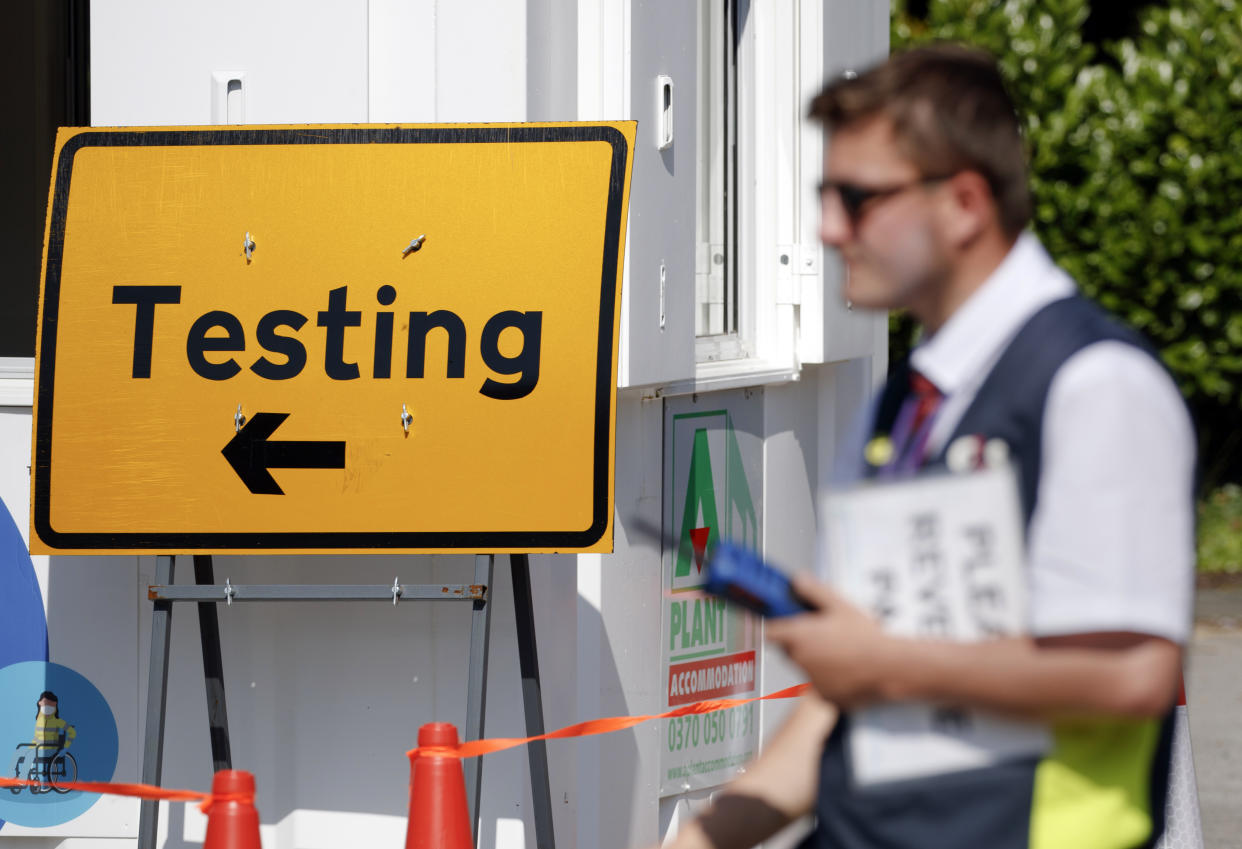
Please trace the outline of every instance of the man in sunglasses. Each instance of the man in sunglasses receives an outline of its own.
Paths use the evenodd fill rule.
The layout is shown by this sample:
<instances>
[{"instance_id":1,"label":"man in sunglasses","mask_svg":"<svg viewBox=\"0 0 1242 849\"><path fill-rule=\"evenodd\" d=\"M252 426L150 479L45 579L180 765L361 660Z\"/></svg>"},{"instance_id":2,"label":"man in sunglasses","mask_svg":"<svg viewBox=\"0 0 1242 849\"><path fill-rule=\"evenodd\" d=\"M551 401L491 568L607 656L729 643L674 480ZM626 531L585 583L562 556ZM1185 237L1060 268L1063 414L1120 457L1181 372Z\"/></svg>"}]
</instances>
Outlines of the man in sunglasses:
<instances>
[{"instance_id":1,"label":"man in sunglasses","mask_svg":"<svg viewBox=\"0 0 1242 849\"><path fill-rule=\"evenodd\" d=\"M681 829L674 846L722 849L753 845L803 814L818 815L806 848L1126 849L1152 845L1162 830L1172 711L1190 622L1193 581L1193 432L1179 393L1149 348L1084 299L1029 231L1030 207L1020 122L992 58L967 48L939 44L898 54L865 75L828 84L810 110L829 130L822 187L821 239L840 253L847 270L843 296L859 308L909 310L923 327L923 338L907 363L897 365L873 414L871 456L849 458L862 474L911 472L943 465L946 448L961 438L1002 439L1018 469L1026 532L1030 635L973 643L895 638L829 588L803 575L794 588L815 611L766 623L767 632L806 673L816 694L803 699L757 760L696 820ZM896 781L860 783L847 744L852 710L900 700L1040 721L1049 730L1046 750Z\"/></svg>"}]
</instances>

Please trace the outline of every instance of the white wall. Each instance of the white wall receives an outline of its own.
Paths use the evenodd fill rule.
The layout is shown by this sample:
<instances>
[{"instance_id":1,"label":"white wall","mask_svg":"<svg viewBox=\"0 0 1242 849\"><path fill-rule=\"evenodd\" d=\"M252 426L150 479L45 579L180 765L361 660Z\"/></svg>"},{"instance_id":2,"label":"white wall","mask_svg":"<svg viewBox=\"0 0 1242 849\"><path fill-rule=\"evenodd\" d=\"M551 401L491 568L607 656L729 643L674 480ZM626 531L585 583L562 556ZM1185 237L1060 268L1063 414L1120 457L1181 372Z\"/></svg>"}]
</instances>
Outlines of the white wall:
<instances>
[{"instance_id":1,"label":"white wall","mask_svg":"<svg viewBox=\"0 0 1242 849\"><path fill-rule=\"evenodd\" d=\"M374 123L404 122L526 121L526 11L522 4L506 0L473 0L467 3L450 0L371 0L362 3L367 20L369 53L366 58L368 91L362 102L368 103L367 121ZM342 8L341 18L352 14L347 5L335 0Z\"/></svg>"},{"instance_id":2,"label":"white wall","mask_svg":"<svg viewBox=\"0 0 1242 849\"><path fill-rule=\"evenodd\" d=\"M468 3L441 0L325 0L310 7L295 0L228 0L207 4L164 3L157 0L126 0L91 7L91 112L93 125L211 125L212 72L228 72L242 76L245 123L304 123L506 121L526 119L526 12L522 4L500 0L474 0Z\"/></svg>"},{"instance_id":3,"label":"white wall","mask_svg":"<svg viewBox=\"0 0 1242 849\"><path fill-rule=\"evenodd\" d=\"M261 3L232 0L203 4L167 3L156 0L124 0L120 2L91 4L91 115L94 126L129 125L210 125L212 71L242 71L246 123L362 122L368 120L367 0L334 0L309 6L296 0L267 0ZM304 62L288 61L294 55L306 57Z\"/></svg>"},{"instance_id":4,"label":"white wall","mask_svg":"<svg viewBox=\"0 0 1242 849\"><path fill-rule=\"evenodd\" d=\"M84 673L108 702L117 724L119 754L114 781L137 781L139 776L139 754L142 744L138 699L139 660L133 640L141 599L136 558L56 557L35 556L32 560L41 590L48 623L49 660ZM29 525L29 465L31 461L31 407L13 391L0 406L0 498L26 539ZM137 835L137 804L131 800L112 796L95 804L83 815L65 826L28 830L8 822L0 832L1 846L46 846L42 835L53 834L53 844L68 835L102 835L123 838Z\"/></svg>"}]
</instances>

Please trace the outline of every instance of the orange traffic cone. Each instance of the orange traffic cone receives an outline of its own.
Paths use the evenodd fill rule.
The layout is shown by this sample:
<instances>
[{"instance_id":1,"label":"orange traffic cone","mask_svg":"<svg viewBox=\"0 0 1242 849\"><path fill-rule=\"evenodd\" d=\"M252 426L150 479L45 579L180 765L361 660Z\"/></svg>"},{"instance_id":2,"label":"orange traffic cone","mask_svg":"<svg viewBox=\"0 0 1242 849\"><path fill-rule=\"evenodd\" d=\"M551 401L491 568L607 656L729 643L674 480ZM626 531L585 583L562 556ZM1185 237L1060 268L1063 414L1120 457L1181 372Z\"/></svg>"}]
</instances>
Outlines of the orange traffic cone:
<instances>
[{"instance_id":1,"label":"orange traffic cone","mask_svg":"<svg viewBox=\"0 0 1242 849\"><path fill-rule=\"evenodd\" d=\"M419 728L418 749L412 757L412 769L406 849L473 849L471 825L467 807L464 776L459 757L426 751L427 747L457 748L459 743L455 726L449 723L428 723Z\"/></svg>"},{"instance_id":2,"label":"orange traffic cone","mask_svg":"<svg viewBox=\"0 0 1242 849\"><path fill-rule=\"evenodd\" d=\"M211 807L208 812L208 821L203 849L261 849L259 833L259 815L254 805L255 783L253 773L237 770L220 770L213 778Z\"/></svg>"}]
</instances>

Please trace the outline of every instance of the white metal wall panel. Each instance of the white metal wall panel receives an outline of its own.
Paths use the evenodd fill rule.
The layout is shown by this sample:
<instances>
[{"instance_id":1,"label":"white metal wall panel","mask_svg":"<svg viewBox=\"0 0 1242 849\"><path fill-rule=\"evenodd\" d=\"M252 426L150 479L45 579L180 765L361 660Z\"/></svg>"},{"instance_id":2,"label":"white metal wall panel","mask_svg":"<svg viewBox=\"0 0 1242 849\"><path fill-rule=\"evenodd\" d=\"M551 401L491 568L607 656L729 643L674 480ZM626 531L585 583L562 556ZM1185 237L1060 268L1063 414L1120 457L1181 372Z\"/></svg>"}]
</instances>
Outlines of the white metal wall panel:
<instances>
[{"instance_id":1,"label":"white metal wall panel","mask_svg":"<svg viewBox=\"0 0 1242 849\"><path fill-rule=\"evenodd\" d=\"M498 122L529 120L526 107L527 49L525 4L505 0L371 0L367 4L368 50L366 57L369 121L375 123Z\"/></svg>"},{"instance_id":2,"label":"white metal wall panel","mask_svg":"<svg viewBox=\"0 0 1242 849\"><path fill-rule=\"evenodd\" d=\"M885 314L853 310L841 297L844 267L834 252L817 247L818 198L813 189L822 175L822 133L812 124L801 135L801 160L804 188L800 196L803 243L806 251L815 251L819 256L800 256L800 268L811 271L813 276L803 278L801 335L799 352L802 362L835 362L875 354L886 346L887 323ZM880 61L889 51L889 12L887 4L846 0L801 0L801 87L806 105L826 79L837 77L846 71L860 71ZM819 281L812 270L817 259L823 272Z\"/></svg>"},{"instance_id":3,"label":"white metal wall panel","mask_svg":"<svg viewBox=\"0 0 1242 849\"><path fill-rule=\"evenodd\" d=\"M619 397L617 421L616 542L613 555L579 555L578 656L576 675L580 719L656 713L660 693L661 583L659 542L633 531L633 518L640 517L651 523L659 523L662 486L663 401L641 399L638 392L622 392ZM615 849L655 844L662 722L648 722L632 730L570 741L577 759L575 790L579 797L577 835L557 834L558 845Z\"/></svg>"},{"instance_id":4,"label":"white metal wall panel","mask_svg":"<svg viewBox=\"0 0 1242 849\"><path fill-rule=\"evenodd\" d=\"M114 781L138 781L140 774L141 729L137 697L139 663L133 648L133 623L139 603L136 557L59 557L35 556L32 560L47 616L49 661L70 668L87 678L100 691L112 711L118 736L118 755ZM131 839L137 835L138 803L123 797L104 797L75 819L53 826L25 827L9 822L0 831L0 844L9 849L46 846L59 838L82 836ZM31 407L0 405L0 500L24 538L29 538L29 472L32 426ZM0 597L0 615L5 601Z\"/></svg>"},{"instance_id":5,"label":"white metal wall panel","mask_svg":"<svg viewBox=\"0 0 1242 849\"><path fill-rule=\"evenodd\" d=\"M437 83L437 0L368 0L367 16L368 30L368 121L375 123L427 123L436 121Z\"/></svg>"},{"instance_id":6,"label":"white metal wall panel","mask_svg":"<svg viewBox=\"0 0 1242 849\"><path fill-rule=\"evenodd\" d=\"M577 119L578 33L578 8L575 0L527 0L526 41L526 119L533 121L564 121Z\"/></svg>"},{"instance_id":7,"label":"white metal wall panel","mask_svg":"<svg viewBox=\"0 0 1242 849\"><path fill-rule=\"evenodd\" d=\"M822 446L835 446L837 430L818 416L819 394L824 383L818 367L804 368L801 381L768 388L764 394L764 444L763 485L764 513L764 559L790 573L814 568L817 547L817 491L823 476L818 461ZM778 649L765 647L762 668L762 693L770 693L804 681L807 676ZM761 743L765 743L787 718L795 703L790 700L761 704ZM764 844L764 849L785 849L795 847L810 825L809 818L794 824ZM830 384L833 393L838 387Z\"/></svg>"},{"instance_id":8,"label":"white metal wall panel","mask_svg":"<svg viewBox=\"0 0 1242 849\"><path fill-rule=\"evenodd\" d=\"M127 0L91 5L91 113L93 125L204 125L212 123L212 74L216 71L243 72L244 123L362 122L367 120L367 0L325 0L310 7L296 0L221 0L209 3L171 3L160 0Z\"/></svg>"},{"instance_id":9,"label":"white metal wall panel","mask_svg":"<svg viewBox=\"0 0 1242 849\"><path fill-rule=\"evenodd\" d=\"M487 121L520 121L526 119L526 4L509 0L439 0L436 13L436 121L442 122Z\"/></svg>"},{"instance_id":10,"label":"white metal wall panel","mask_svg":"<svg viewBox=\"0 0 1242 849\"><path fill-rule=\"evenodd\" d=\"M697 11L695 3L633 0L631 11L630 117L639 121L631 188L624 331L629 339L621 376L622 385L634 386L689 379L694 376L694 330L696 162L695 91L698 83L696 57ZM673 79L674 141L666 150L656 149L657 75L667 75ZM664 266L664 287L659 283Z\"/></svg>"},{"instance_id":11,"label":"white metal wall panel","mask_svg":"<svg viewBox=\"0 0 1242 849\"><path fill-rule=\"evenodd\" d=\"M489 122L532 120L526 105L527 55L527 12L523 4L502 0L369 0L367 12L369 36L367 62L370 123ZM563 121L572 119L572 114L559 116Z\"/></svg>"}]
</instances>

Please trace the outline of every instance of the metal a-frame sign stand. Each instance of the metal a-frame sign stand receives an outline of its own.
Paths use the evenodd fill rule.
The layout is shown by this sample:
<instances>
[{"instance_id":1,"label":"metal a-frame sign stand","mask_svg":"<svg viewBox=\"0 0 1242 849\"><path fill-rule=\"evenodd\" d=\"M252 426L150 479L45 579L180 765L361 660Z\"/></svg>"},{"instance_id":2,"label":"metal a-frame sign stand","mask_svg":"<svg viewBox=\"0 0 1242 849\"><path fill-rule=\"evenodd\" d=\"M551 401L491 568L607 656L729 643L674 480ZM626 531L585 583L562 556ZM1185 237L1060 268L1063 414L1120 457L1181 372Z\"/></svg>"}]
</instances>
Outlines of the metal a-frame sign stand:
<instances>
[{"instance_id":1,"label":"metal a-frame sign stand","mask_svg":"<svg viewBox=\"0 0 1242 849\"><path fill-rule=\"evenodd\" d=\"M165 726L172 606L175 601L197 602L205 682L213 771L232 768L219 627L215 604L222 603L262 601L377 601L395 604L403 600L470 602L472 607L466 716L463 732L465 741L483 737L495 554L474 555L474 583L467 585L407 585L396 582L390 585L251 585L215 584L212 555L193 555L195 584L173 584L175 555L158 555L154 582L147 594L153 603L142 783L160 785ZM545 733L528 554L510 554L524 713L528 737ZM551 798L545 743L537 741L527 745L530 771L537 847L554 848ZM481 758L470 758L463 762L473 834L478 835L482 773ZM140 809L138 849L154 849L158 830L158 801L142 800Z\"/></svg>"}]
</instances>

